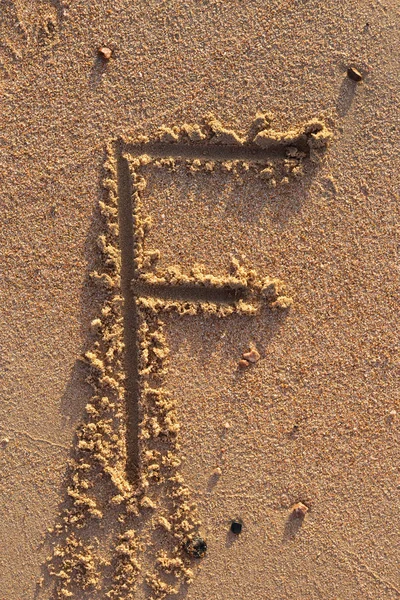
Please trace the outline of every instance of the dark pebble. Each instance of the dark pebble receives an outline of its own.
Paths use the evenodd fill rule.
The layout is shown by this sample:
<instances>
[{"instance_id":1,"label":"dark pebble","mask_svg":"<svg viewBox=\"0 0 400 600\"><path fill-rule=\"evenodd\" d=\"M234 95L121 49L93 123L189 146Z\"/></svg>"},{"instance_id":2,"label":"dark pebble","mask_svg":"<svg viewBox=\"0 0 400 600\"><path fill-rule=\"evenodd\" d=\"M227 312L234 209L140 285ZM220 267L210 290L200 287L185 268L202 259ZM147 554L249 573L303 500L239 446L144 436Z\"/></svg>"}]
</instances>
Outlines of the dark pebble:
<instances>
[{"instance_id":1,"label":"dark pebble","mask_svg":"<svg viewBox=\"0 0 400 600\"><path fill-rule=\"evenodd\" d=\"M242 529L242 524L240 521L234 520L231 524L231 532L237 535L238 535L241 533Z\"/></svg>"},{"instance_id":2,"label":"dark pebble","mask_svg":"<svg viewBox=\"0 0 400 600\"><path fill-rule=\"evenodd\" d=\"M363 77L361 73L356 69L352 67L349 67L347 70L347 77L353 81L358 82L362 81Z\"/></svg>"},{"instance_id":3,"label":"dark pebble","mask_svg":"<svg viewBox=\"0 0 400 600\"><path fill-rule=\"evenodd\" d=\"M194 538L186 541L184 545L184 549L189 556L196 558L201 558L205 556L207 549L207 544L205 540L200 537L194 537Z\"/></svg>"}]
</instances>

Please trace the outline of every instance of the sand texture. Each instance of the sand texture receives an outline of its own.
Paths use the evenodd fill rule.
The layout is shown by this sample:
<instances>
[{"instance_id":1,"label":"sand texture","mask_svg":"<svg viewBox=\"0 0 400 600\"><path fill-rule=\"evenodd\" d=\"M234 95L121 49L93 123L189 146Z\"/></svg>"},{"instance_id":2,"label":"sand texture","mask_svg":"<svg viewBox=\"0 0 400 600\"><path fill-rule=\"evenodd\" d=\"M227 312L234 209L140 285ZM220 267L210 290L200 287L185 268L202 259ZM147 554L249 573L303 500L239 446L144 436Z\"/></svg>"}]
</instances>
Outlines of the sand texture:
<instances>
[{"instance_id":1,"label":"sand texture","mask_svg":"<svg viewBox=\"0 0 400 600\"><path fill-rule=\"evenodd\" d=\"M400 163L399 110L400 13L397 2L216 0L166 1L0 0L1 187L0 206L1 265L0 422L0 598L6 600L154 600L158 599L393 600L400 598L399 555L399 263L398 252ZM242 525L240 534L230 532L232 520Z\"/></svg>"}]
</instances>

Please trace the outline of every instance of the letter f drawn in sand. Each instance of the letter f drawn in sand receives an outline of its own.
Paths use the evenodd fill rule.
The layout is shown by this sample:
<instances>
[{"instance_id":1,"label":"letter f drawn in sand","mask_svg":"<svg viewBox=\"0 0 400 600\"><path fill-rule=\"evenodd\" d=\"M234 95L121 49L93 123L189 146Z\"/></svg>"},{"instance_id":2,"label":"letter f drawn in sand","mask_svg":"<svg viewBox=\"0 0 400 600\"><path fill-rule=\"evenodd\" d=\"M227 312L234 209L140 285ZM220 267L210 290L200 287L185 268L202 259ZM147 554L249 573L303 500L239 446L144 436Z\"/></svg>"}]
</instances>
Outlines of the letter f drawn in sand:
<instances>
[{"instance_id":1,"label":"letter f drawn in sand","mask_svg":"<svg viewBox=\"0 0 400 600\"><path fill-rule=\"evenodd\" d=\"M173 399L167 399L161 383L167 373L165 360L168 350L164 334L164 324L161 319L162 314L175 312L183 316L202 314L217 317L225 317L234 313L248 316L257 314L264 305L274 309L287 309L291 304L291 299L285 295L284 285L279 279L259 276L255 270L244 269L235 259L231 264L231 274L222 277L206 273L204 268L195 265L187 275L177 267L168 267L163 271L155 267L160 252L145 249L145 237L150 224L143 214L141 195L146 186L146 181L140 173L140 166L148 164L154 159L147 154L132 155L123 140L116 143L116 155L120 246L121 250L121 286L124 299L124 329L127 415L127 474L132 481L142 478L143 453L151 438L168 437L170 448L179 429Z\"/></svg>"},{"instance_id":2,"label":"letter f drawn in sand","mask_svg":"<svg viewBox=\"0 0 400 600\"><path fill-rule=\"evenodd\" d=\"M168 352L161 315L173 312L183 315L203 314L222 318L232 314L256 315L264 305L274 309L287 309L291 304L291 298L286 296L283 283L278 279L260 276L255 270L243 268L237 261L232 261L230 274L223 277L207 273L195 264L189 274L185 274L177 267L168 267L163 271L156 267L160 252L145 249L145 237L150 225L149 219L144 216L141 195L146 186L142 168L152 164L167 167L186 166L193 172L214 170L213 165L229 165L229 170L242 169L272 187L302 178L309 166L318 164L319 155L323 153L332 134L321 120L314 119L293 130L277 131L272 128L270 114L258 114L247 136L241 137L236 132L226 129L212 116L207 118L203 127L185 124L181 127L161 128L155 137L139 136L134 140L117 139L114 145L112 162L115 166L118 203L119 238L121 258L121 289L124 300L124 327L127 423L127 473L131 481L143 477L144 456L152 440L163 438L170 440L170 447L178 446L175 440L178 427L173 400L167 401L168 394L160 385L166 374L166 357Z\"/></svg>"}]
</instances>

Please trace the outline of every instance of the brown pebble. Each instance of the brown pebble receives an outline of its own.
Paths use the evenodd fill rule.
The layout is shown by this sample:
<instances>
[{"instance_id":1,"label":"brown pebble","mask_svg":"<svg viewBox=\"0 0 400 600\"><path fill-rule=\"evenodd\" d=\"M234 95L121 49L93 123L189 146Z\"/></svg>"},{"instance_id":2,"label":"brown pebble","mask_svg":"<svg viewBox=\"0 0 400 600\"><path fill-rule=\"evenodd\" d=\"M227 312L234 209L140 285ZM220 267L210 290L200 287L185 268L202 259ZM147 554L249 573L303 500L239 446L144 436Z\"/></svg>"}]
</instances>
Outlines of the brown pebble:
<instances>
[{"instance_id":1,"label":"brown pebble","mask_svg":"<svg viewBox=\"0 0 400 600\"><path fill-rule=\"evenodd\" d=\"M347 74L348 78L356 82L358 82L362 81L363 77L361 73L356 69L352 67L349 67L347 70Z\"/></svg>"},{"instance_id":2,"label":"brown pebble","mask_svg":"<svg viewBox=\"0 0 400 600\"><path fill-rule=\"evenodd\" d=\"M98 51L101 56L106 60L108 60L110 59L112 55L112 51L110 48L106 47L100 47Z\"/></svg>"},{"instance_id":3,"label":"brown pebble","mask_svg":"<svg viewBox=\"0 0 400 600\"><path fill-rule=\"evenodd\" d=\"M244 369L248 367L250 363L246 360L242 359L240 359L238 365L240 369Z\"/></svg>"},{"instance_id":4,"label":"brown pebble","mask_svg":"<svg viewBox=\"0 0 400 600\"><path fill-rule=\"evenodd\" d=\"M307 506L301 502L294 504L291 508L291 513L293 517L297 518L302 519L308 511L309 510Z\"/></svg>"},{"instance_id":5,"label":"brown pebble","mask_svg":"<svg viewBox=\"0 0 400 600\"><path fill-rule=\"evenodd\" d=\"M260 354L259 353L255 347L253 347L248 351L250 352L245 353L242 355L242 359L252 363L256 363L260 358Z\"/></svg>"}]
</instances>

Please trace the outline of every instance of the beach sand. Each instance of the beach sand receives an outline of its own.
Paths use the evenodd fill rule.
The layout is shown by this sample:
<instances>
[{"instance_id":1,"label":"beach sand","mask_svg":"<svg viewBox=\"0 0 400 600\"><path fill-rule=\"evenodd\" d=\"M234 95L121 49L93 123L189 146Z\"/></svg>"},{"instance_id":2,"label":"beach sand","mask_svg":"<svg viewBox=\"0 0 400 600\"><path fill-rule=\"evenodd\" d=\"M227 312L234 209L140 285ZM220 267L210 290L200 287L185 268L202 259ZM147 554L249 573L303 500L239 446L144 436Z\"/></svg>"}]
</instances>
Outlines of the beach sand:
<instances>
[{"instance_id":1,"label":"beach sand","mask_svg":"<svg viewBox=\"0 0 400 600\"><path fill-rule=\"evenodd\" d=\"M399 9L395 1L294 2L136 1L0 0L1 187L0 214L1 257L0 434L0 598L7 600L174 598L297 600L393 600L400 597L398 561L399 463L398 225L399 221ZM208 543L204 558L195 558L187 552L199 536ZM229 532L233 518L244 523L240 536ZM349 80L347 69L352 66L362 74L362 82ZM300 501L308 510L302 518L290 509ZM258 361L238 364L252 347ZM111 49L110 59L98 52L100 47ZM289 147L305 154L291 158Z\"/></svg>"}]
</instances>

